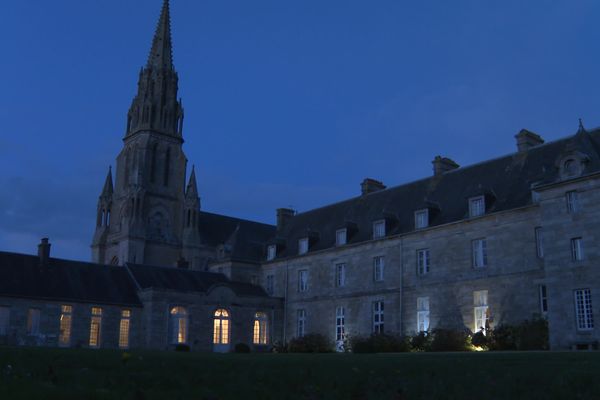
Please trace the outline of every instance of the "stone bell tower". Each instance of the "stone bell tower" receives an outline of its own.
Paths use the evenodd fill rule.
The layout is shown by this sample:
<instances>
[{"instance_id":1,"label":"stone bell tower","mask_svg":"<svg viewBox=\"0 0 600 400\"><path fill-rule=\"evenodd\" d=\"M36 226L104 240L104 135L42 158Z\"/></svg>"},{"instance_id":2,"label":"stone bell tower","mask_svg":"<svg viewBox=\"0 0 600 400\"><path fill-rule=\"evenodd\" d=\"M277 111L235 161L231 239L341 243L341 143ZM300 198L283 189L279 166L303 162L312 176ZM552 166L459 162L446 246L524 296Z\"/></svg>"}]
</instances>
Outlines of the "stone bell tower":
<instances>
[{"instance_id":1,"label":"stone bell tower","mask_svg":"<svg viewBox=\"0 0 600 400\"><path fill-rule=\"evenodd\" d=\"M109 171L110 191L106 185L98 204L98 224L92 245L92 257L94 262L122 265L127 262L174 266L181 256L186 205L185 191L186 159L182 147L184 141L182 136L184 112L181 101L178 97L178 75L173 64L169 0L164 0L162 9L146 65L140 71L136 95L127 114L127 122L123 148L116 160L116 171L114 188ZM108 209L109 217L105 217Z\"/></svg>"}]
</instances>

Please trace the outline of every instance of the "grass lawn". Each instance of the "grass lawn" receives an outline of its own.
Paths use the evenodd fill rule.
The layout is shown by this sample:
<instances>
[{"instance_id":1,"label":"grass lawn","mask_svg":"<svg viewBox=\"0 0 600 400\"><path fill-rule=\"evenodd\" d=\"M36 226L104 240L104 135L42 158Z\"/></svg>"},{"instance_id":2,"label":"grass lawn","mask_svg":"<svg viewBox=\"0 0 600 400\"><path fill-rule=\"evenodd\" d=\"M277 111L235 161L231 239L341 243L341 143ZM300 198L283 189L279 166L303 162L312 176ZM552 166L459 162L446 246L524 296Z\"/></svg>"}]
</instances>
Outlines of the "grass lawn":
<instances>
[{"instance_id":1,"label":"grass lawn","mask_svg":"<svg viewBox=\"0 0 600 400\"><path fill-rule=\"evenodd\" d=\"M190 399L388 399L392 400L409 399L600 399L600 352L529 352L362 354L210 354L140 351L133 351L125 362L123 352L108 350L55 349L0 347L0 400L33 399L159 399L163 400Z\"/></svg>"}]
</instances>

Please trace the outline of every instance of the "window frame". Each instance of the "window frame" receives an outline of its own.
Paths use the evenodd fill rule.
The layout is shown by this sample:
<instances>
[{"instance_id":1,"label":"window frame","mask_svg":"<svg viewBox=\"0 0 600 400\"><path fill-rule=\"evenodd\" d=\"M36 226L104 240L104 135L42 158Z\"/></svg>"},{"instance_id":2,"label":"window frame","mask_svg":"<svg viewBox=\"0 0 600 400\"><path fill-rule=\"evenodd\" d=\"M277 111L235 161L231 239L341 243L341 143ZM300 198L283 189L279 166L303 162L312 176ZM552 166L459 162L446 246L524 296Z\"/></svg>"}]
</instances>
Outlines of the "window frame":
<instances>
[{"instance_id":1,"label":"window frame","mask_svg":"<svg viewBox=\"0 0 600 400\"><path fill-rule=\"evenodd\" d=\"M228 309L224 308L217 308L213 313L213 337L212 341L213 345L229 345L231 341L231 315Z\"/></svg>"},{"instance_id":2,"label":"window frame","mask_svg":"<svg viewBox=\"0 0 600 400\"><path fill-rule=\"evenodd\" d=\"M428 274L430 271L430 252L429 248L416 249L417 272L417 276L422 276Z\"/></svg>"},{"instance_id":3,"label":"window frame","mask_svg":"<svg viewBox=\"0 0 600 400\"><path fill-rule=\"evenodd\" d=\"M423 209L415 211L414 216L414 220L415 230L425 229L425 228L429 227L429 210L427 209ZM419 216L424 216L423 221L424 219L424 223L419 223L420 219L419 220Z\"/></svg>"},{"instance_id":4,"label":"window frame","mask_svg":"<svg viewBox=\"0 0 600 400\"><path fill-rule=\"evenodd\" d=\"M535 227L534 230L535 234L536 250L536 255L539 259L543 259L544 257L544 232L543 227Z\"/></svg>"},{"instance_id":5,"label":"window frame","mask_svg":"<svg viewBox=\"0 0 600 400\"><path fill-rule=\"evenodd\" d=\"M275 245L268 245L267 250L267 261L271 261L275 259L276 257L277 250L277 246Z\"/></svg>"},{"instance_id":6,"label":"window frame","mask_svg":"<svg viewBox=\"0 0 600 400\"><path fill-rule=\"evenodd\" d=\"M547 287L545 284L541 284L538 286L539 296L539 300L540 312L542 316L546 316L548 311L548 300Z\"/></svg>"},{"instance_id":7,"label":"window frame","mask_svg":"<svg viewBox=\"0 0 600 400\"><path fill-rule=\"evenodd\" d=\"M372 222L372 237L373 239L377 239L384 238L386 235L386 223L385 219L380 219Z\"/></svg>"},{"instance_id":8,"label":"window frame","mask_svg":"<svg viewBox=\"0 0 600 400\"><path fill-rule=\"evenodd\" d=\"M336 229L336 239L335 237L336 246L343 246L347 244L347 228Z\"/></svg>"},{"instance_id":9,"label":"window frame","mask_svg":"<svg viewBox=\"0 0 600 400\"><path fill-rule=\"evenodd\" d=\"M489 321L488 308L489 310L488 290L479 290L473 292L474 302L474 318L473 323L474 329L474 333L480 332L483 327L483 334L486 335L487 333L487 326Z\"/></svg>"},{"instance_id":10,"label":"window frame","mask_svg":"<svg viewBox=\"0 0 600 400\"><path fill-rule=\"evenodd\" d=\"M384 304L384 300L377 300L372 302L372 332L375 334L383 334L385 331Z\"/></svg>"},{"instance_id":11,"label":"window frame","mask_svg":"<svg viewBox=\"0 0 600 400\"><path fill-rule=\"evenodd\" d=\"M73 305L61 304L61 312L59 322L59 332L58 343L59 347L69 347L71 343L72 331Z\"/></svg>"},{"instance_id":12,"label":"window frame","mask_svg":"<svg viewBox=\"0 0 600 400\"><path fill-rule=\"evenodd\" d=\"M267 274L266 278L265 291L268 293L266 294L273 295L274 293L274 274Z\"/></svg>"},{"instance_id":13,"label":"window frame","mask_svg":"<svg viewBox=\"0 0 600 400\"><path fill-rule=\"evenodd\" d=\"M580 289L575 289L574 291L575 318L575 322L577 331L590 331L594 329L593 310L591 292L591 288L582 288ZM580 303L580 295L581 293L581 306ZM585 302L587 297L587 303Z\"/></svg>"},{"instance_id":14,"label":"window frame","mask_svg":"<svg viewBox=\"0 0 600 400\"><path fill-rule=\"evenodd\" d=\"M302 338L301 337L305 336L306 332L306 309L302 308L301 309L297 309L296 314L296 337Z\"/></svg>"},{"instance_id":15,"label":"window frame","mask_svg":"<svg viewBox=\"0 0 600 400\"><path fill-rule=\"evenodd\" d=\"M92 306L90 312L91 316L90 321L90 331L89 336L88 347L93 348L100 348L102 341L102 327L103 311L102 307Z\"/></svg>"},{"instance_id":16,"label":"window frame","mask_svg":"<svg viewBox=\"0 0 600 400\"><path fill-rule=\"evenodd\" d=\"M335 264L335 286L339 288L341 287L345 287L346 285L346 263L342 262Z\"/></svg>"},{"instance_id":17,"label":"window frame","mask_svg":"<svg viewBox=\"0 0 600 400\"><path fill-rule=\"evenodd\" d=\"M573 190L565 192L565 197L567 213L572 214L576 214L579 210L579 195L577 190Z\"/></svg>"},{"instance_id":18,"label":"window frame","mask_svg":"<svg viewBox=\"0 0 600 400\"><path fill-rule=\"evenodd\" d=\"M428 332L430 325L430 301L428 296L424 296L420 297L417 297L417 333L422 332ZM421 329L422 326L425 329Z\"/></svg>"},{"instance_id":19,"label":"window frame","mask_svg":"<svg viewBox=\"0 0 600 400\"><path fill-rule=\"evenodd\" d=\"M479 238L471 240L472 247L471 245L472 255L472 267L477 269L478 268L484 268L488 266L487 241L485 237Z\"/></svg>"},{"instance_id":20,"label":"window frame","mask_svg":"<svg viewBox=\"0 0 600 400\"><path fill-rule=\"evenodd\" d=\"M188 343L189 335L189 314L187 309L185 306L177 305L173 305L169 307L169 323L170 327L169 344L175 345Z\"/></svg>"},{"instance_id":21,"label":"window frame","mask_svg":"<svg viewBox=\"0 0 600 400\"><path fill-rule=\"evenodd\" d=\"M383 282L384 280L385 258L384 256L377 256L373 257L373 281L376 282Z\"/></svg>"},{"instance_id":22,"label":"window frame","mask_svg":"<svg viewBox=\"0 0 600 400\"><path fill-rule=\"evenodd\" d=\"M308 292L308 280L309 278L308 273L309 275L308 269L302 269L298 270L298 292L301 293Z\"/></svg>"},{"instance_id":23,"label":"window frame","mask_svg":"<svg viewBox=\"0 0 600 400\"><path fill-rule=\"evenodd\" d=\"M262 311L255 312L253 331L253 345L267 345L269 342L269 334L268 332L269 328L268 317L267 313Z\"/></svg>"},{"instance_id":24,"label":"window frame","mask_svg":"<svg viewBox=\"0 0 600 400\"><path fill-rule=\"evenodd\" d=\"M120 349L128 349L130 346L130 340L131 318L132 313L130 309L121 309L121 316L119 324L119 340L118 345Z\"/></svg>"},{"instance_id":25,"label":"window frame","mask_svg":"<svg viewBox=\"0 0 600 400\"><path fill-rule=\"evenodd\" d=\"M485 197L484 195L480 195L469 198L468 202L469 208L469 217L472 218L483 216L486 214L486 210Z\"/></svg>"},{"instance_id":26,"label":"window frame","mask_svg":"<svg viewBox=\"0 0 600 400\"><path fill-rule=\"evenodd\" d=\"M571 251L571 260L574 262L579 262L584 260L584 250L583 241L582 237L576 237L570 239Z\"/></svg>"},{"instance_id":27,"label":"window frame","mask_svg":"<svg viewBox=\"0 0 600 400\"><path fill-rule=\"evenodd\" d=\"M336 318L335 329L335 334L336 342L344 341L346 337L345 326L345 307L339 305L336 309L336 313L335 318Z\"/></svg>"},{"instance_id":28,"label":"window frame","mask_svg":"<svg viewBox=\"0 0 600 400\"><path fill-rule=\"evenodd\" d=\"M302 238L298 239L298 255L303 255L308 253L309 249L309 238L307 237Z\"/></svg>"},{"instance_id":29,"label":"window frame","mask_svg":"<svg viewBox=\"0 0 600 400\"><path fill-rule=\"evenodd\" d=\"M27 320L27 335L32 336L36 336L40 334L41 310L42 309L33 307L28 309Z\"/></svg>"}]
</instances>

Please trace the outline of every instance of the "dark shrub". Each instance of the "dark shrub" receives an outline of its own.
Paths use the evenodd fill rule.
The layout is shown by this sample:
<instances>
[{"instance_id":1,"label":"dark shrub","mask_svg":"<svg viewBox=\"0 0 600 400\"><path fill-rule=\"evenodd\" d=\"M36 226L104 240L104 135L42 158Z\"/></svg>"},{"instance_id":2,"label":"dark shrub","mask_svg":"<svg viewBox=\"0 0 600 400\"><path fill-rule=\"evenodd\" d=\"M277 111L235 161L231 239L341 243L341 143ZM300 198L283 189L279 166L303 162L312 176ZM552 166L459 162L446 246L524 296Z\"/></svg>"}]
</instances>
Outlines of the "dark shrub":
<instances>
[{"instance_id":1,"label":"dark shrub","mask_svg":"<svg viewBox=\"0 0 600 400\"><path fill-rule=\"evenodd\" d=\"M483 329L472 335L471 342L473 346L479 347L483 349L488 349L489 341L490 343L490 339L489 337L485 335L484 331Z\"/></svg>"},{"instance_id":2,"label":"dark shrub","mask_svg":"<svg viewBox=\"0 0 600 400\"><path fill-rule=\"evenodd\" d=\"M375 353L398 352L405 352L410 351L410 347L408 339L406 339L400 336L387 334L372 334L369 338L359 337L353 338L351 342L353 353Z\"/></svg>"},{"instance_id":3,"label":"dark shrub","mask_svg":"<svg viewBox=\"0 0 600 400\"><path fill-rule=\"evenodd\" d=\"M175 344L174 350L180 352L189 352L190 350L190 346L186 344L181 343L176 345Z\"/></svg>"},{"instance_id":4,"label":"dark shrub","mask_svg":"<svg viewBox=\"0 0 600 400\"><path fill-rule=\"evenodd\" d=\"M489 341L488 346L489 350L497 351L512 350L516 350L517 348L516 342L517 338L517 331L515 327L511 325L504 324L497 327L490 331L489 336Z\"/></svg>"},{"instance_id":5,"label":"dark shrub","mask_svg":"<svg viewBox=\"0 0 600 400\"><path fill-rule=\"evenodd\" d=\"M333 346L326 337L320 334L308 334L304 336L290 340L288 347L289 352L296 353L319 353L332 352Z\"/></svg>"},{"instance_id":6,"label":"dark shrub","mask_svg":"<svg viewBox=\"0 0 600 400\"><path fill-rule=\"evenodd\" d=\"M288 346L286 343L278 341L275 341L273 344L272 351L275 353L287 353L288 351Z\"/></svg>"},{"instance_id":7,"label":"dark shrub","mask_svg":"<svg viewBox=\"0 0 600 400\"><path fill-rule=\"evenodd\" d=\"M410 343L411 346L414 351L430 351L431 349L432 336L430 333L421 331L416 335L411 338Z\"/></svg>"},{"instance_id":8,"label":"dark shrub","mask_svg":"<svg viewBox=\"0 0 600 400\"><path fill-rule=\"evenodd\" d=\"M434 329L431 333L432 337L431 347L431 351L441 352L444 351L467 351L469 344L469 332L466 330L440 329Z\"/></svg>"},{"instance_id":9,"label":"dark shrub","mask_svg":"<svg viewBox=\"0 0 600 400\"><path fill-rule=\"evenodd\" d=\"M250 348L247 344L243 343L237 343L234 347L234 352L237 353L250 353Z\"/></svg>"},{"instance_id":10,"label":"dark shrub","mask_svg":"<svg viewBox=\"0 0 600 400\"><path fill-rule=\"evenodd\" d=\"M517 347L518 350L548 350L548 321L542 318L538 318L531 321L527 320L520 324L518 328Z\"/></svg>"}]
</instances>

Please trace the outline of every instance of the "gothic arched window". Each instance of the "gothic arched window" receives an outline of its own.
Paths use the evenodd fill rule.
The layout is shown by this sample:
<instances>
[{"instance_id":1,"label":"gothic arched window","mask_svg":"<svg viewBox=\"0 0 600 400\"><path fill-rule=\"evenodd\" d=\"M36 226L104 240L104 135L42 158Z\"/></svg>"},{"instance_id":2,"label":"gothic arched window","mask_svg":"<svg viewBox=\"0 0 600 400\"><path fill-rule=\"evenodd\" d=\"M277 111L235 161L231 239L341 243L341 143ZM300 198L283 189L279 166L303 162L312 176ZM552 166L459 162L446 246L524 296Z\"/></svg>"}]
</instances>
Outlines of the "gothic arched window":
<instances>
[{"instance_id":1,"label":"gothic arched window","mask_svg":"<svg viewBox=\"0 0 600 400\"><path fill-rule=\"evenodd\" d=\"M223 309L219 309L215 311L214 318L213 343L216 344L229 344L229 314L227 310Z\"/></svg>"},{"instance_id":2,"label":"gothic arched window","mask_svg":"<svg viewBox=\"0 0 600 400\"><path fill-rule=\"evenodd\" d=\"M150 177L150 181L154 184L156 177L156 171L157 153L157 149L158 145L159 144L155 143L152 147L151 156Z\"/></svg>"},{"instance_id":3,"label":"gothic arched window","mask_svg":"<svg viewBox=\"0 0 600 400\"><path fill-rule=\"evenodd\" d=\"M253 344L268 344L268 333L267 335L268 327L268 318L266 313L262 312L256 312L254 321L253 338Z\"/></svg>"},{"instance_id":4,"label":"gothic arched window","mask_svg":"<svg viewBox=\"0 0 600 400\"><path fill-rule=\"evenodd\" d=\"M186 308L179 306L171 307L169 316L170 320L170 342L174 344L179 344L187 342L188 321L188 316Z\"/></svg>"},{"instance_id":5,"label":"gothic arched window","mask_svg":"<svg viewBox=\"0 0 600 400\"><path fill-rule=\"evenodd\" d=\"M169 177L170 169L170 149L167 149L166 156L165 155L164 175L164 186L168 186Z\"/></svg>"}]
</instances>

